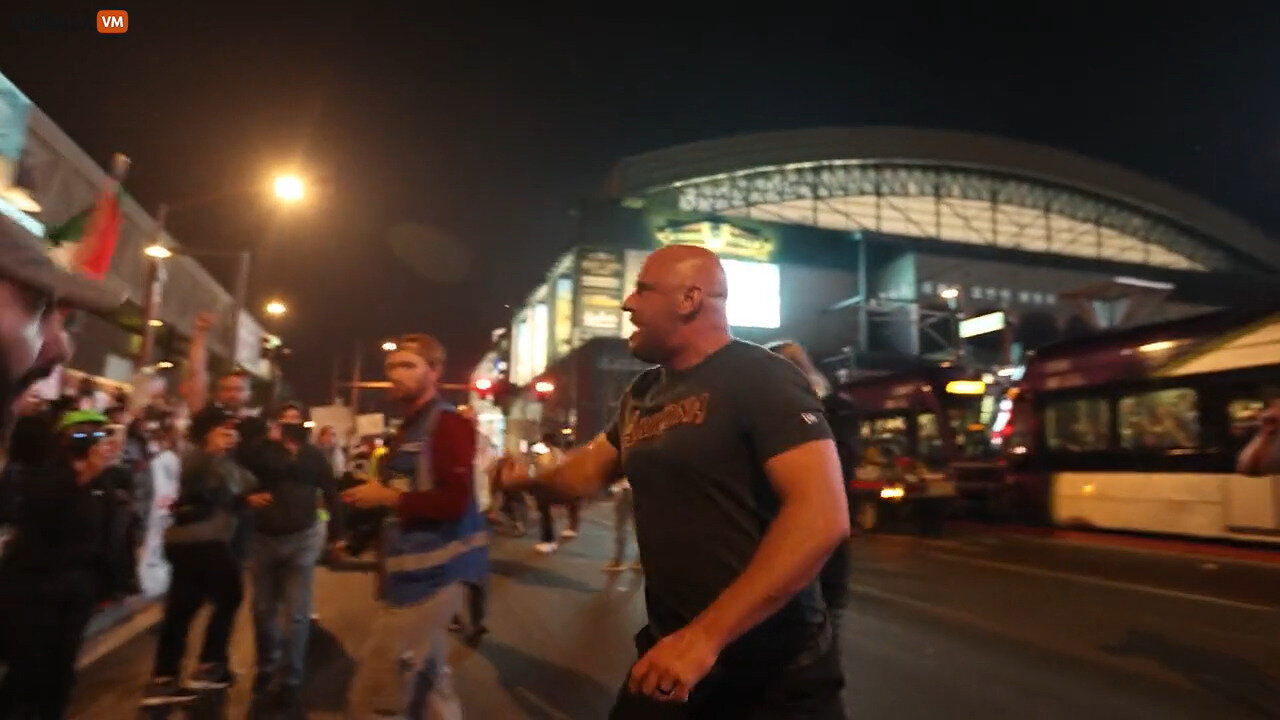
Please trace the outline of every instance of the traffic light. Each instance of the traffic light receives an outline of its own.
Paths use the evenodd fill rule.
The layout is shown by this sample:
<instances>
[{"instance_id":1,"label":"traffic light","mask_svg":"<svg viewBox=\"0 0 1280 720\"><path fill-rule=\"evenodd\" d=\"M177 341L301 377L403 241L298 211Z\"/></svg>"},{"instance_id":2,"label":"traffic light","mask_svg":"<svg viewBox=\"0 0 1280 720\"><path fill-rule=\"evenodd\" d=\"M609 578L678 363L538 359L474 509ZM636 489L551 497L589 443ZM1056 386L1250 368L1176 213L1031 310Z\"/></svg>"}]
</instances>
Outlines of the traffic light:
<instances>
[{"instance_id":1,"label":"traffic light","mask_svg":"<svg viewBox=\"0 0 1280 720\"><path fill-rule=\"evenodd\" d=\"M554 383L548 380L540 380L535 383L534 387L535 393L538 399L544 401L548 399L554 391L555 387Z\"/></svg>"},{"instance_id":2,"label":"traffic light","mask_svg":"<svg viewBox=\"0 0 1280 720\"><path fill-rule=\"evenodd\" d=\"M475 394L482 398L488 398L493 392L494 388L494 384L491 379L482 377L474 380L472 384L472 388Z\"/></svg>"}]
</instances>

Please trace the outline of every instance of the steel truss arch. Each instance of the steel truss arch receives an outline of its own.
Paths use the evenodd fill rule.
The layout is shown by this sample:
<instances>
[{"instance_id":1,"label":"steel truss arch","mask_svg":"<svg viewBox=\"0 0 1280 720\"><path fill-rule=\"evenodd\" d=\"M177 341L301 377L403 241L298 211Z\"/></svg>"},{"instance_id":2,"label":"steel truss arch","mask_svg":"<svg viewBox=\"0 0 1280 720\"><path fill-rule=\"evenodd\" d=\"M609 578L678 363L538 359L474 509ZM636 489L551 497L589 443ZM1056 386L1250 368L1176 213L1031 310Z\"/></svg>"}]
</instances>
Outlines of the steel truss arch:
<instances>
[{"instance_id":1,"label":"steel truss arch","mask_svg":"<svg viewBox=\"0 0 1280 720\"><path fill-rule=\"evenodd\" d=\"M1178 270L1238 270L1243 265L1234 254L1218 248L1213 240L1143 208L1067 186L969 167L863 160L834 160L762 167L676 182L650 191L651 200L662 199L681 210L801 224L852 231L862 230L1066 256L1122 261Z\"/></svg>"}]
</instances>

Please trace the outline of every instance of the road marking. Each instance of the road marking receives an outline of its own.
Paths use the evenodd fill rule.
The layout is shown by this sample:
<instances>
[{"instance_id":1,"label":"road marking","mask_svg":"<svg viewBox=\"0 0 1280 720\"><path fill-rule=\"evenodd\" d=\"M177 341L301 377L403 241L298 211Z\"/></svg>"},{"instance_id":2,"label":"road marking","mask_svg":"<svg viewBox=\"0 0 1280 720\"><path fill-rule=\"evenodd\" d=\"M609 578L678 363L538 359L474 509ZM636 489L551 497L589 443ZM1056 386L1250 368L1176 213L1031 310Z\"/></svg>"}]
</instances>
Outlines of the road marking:
<instances>
[{"instance_id":1,"label":"road marking","mask_svg":"<svg viewBox=\"0 0 1280 720\"><path fill-rule=\"evenodd\" d=\"M988 634L1018 645L1029 646L1054 655L1068 657L1091 664L1100 664L1127 675L1137 673L1173 685L1185 688L1195 687L1185 678L1162 668L1135 664L1131 661L1089 648L1081 648L1050 641L1034 635L1015 632L1005 625L989 621L965 611L886 591L870 586L852 583L849 588L853 595L906 607L939 620L967 627L971 630Z\"/></svg>"},{"instance_id":2,"label":"road marking","mask_svg":"<svg viewBox=\"0 0 1280 720\"><path fill-rule=\"evenodd\" d=\"M1121 589L1198 602L1214 604L1246 610L1271 613L1277 611L1274 607L1157 587L1135 583L1105 579L1092 576L1033 567L1019 564L976 558L944 552L926 551L925 556L946 561L958 562L1045 577L1049 577L1116 589Z\"/></svg>"},{"instance_id":3,"label":"road marking","mask_svg":"<svg viewBox=\"0 0 1280 720\"><path fill-rule=\"evenodd\" d=\"M529 690L523 687L516 687L514 692L540 708L548 717L558 720L573 720L570 716L558 710L537 696Z\"/></svg>"}]
</instances>

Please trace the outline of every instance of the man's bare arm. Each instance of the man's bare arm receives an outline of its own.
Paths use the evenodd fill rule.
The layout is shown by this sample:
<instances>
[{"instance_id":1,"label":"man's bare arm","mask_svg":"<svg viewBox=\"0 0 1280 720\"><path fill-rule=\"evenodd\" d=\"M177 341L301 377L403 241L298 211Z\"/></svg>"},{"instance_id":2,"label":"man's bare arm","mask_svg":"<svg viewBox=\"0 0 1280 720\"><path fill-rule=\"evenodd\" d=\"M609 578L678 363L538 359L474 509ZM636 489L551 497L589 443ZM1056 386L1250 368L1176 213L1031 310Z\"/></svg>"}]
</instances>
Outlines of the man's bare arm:
<instances>
[{"instance_id":1,"label":"man's bare arm","mask_svg":"<svg viewBox=\"0 0 1280 720\"><path fill-rule=\"evenodd\" d=\"M510 474L502 482L503 490L517 490L532 486L546 490L565 500L591 496L599 493L617 476L619 459L617 450L602 432L586 445L572 450L562 462L553 469L540 472L534 477L529 476L526 465Z\"/></svg>"},{"instance_id":2,"label":"man's bare arm","mask_svg":"<svg viewBox=\"0 0 1280 720\"><path fill-rule=\"evenodd\" d=\"M772 458L765 465L766 473L781 502L780 512L767 529L754 556L744 571L718 598L690 623L690 627L705 632L716 646L722 648L776 612L815 578L834 548L849 536L849 518L838 457L832 440L819 440L805 443Z\"/></svg>"},{"instance_id":3,"label":"man's bare arm","mask_svg":"<svg viewBox=\"0 0 1280 720\"><path fill-rule=\"evenodd\" d=\"M189 351L185 377L180 388L180 392L191 414L195 414L204 408L208 402L210 382L208 370L207 336L215 318L209 313L200 313L195 320Z\"/></svg>"}]
</instances>

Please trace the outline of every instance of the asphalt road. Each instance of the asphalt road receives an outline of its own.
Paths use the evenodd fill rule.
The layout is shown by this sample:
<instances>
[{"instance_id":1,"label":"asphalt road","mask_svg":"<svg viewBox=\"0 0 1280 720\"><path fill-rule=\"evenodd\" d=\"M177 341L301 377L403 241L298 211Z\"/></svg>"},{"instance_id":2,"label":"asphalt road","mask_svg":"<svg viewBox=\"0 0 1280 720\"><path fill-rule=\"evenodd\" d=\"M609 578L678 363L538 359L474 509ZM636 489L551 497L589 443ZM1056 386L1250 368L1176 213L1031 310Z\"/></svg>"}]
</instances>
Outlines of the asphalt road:
<instances>
[{"instance_id":1,"label":"asphalt road","mask_svg":"<svg viewBox=\"0 0 1280 720\"><path fill-rule=\"evenodd\" d=\"M1280 565L1219 561L966 530L938 540L889 535L854 538L855 571L842 641L847 680L846 703L851 718L1280 718ZM459 691L470 718L603 719L634 658L630 636L643 624L643 577L638 573L606 574L600 570L612 547L611 511L602 505L587 511L582 535L549 557L534 553L531 539L498 538L494 546L488 634L475 649L459 644L452 651ZM362 574L321 572L317 579L318 619L312 637L305 701L309 718L339 717L372 608L370 579ZM93 663L81 673L71 716L80 718L140 718L136 706L151 663L155 638L148 632ZM244 681L225 695L196 706L192 717L247 717L249 686ZM248 612L242 610L234 642L233 665L248 678L254 664Z\"/></svg>"}]
</instances>

